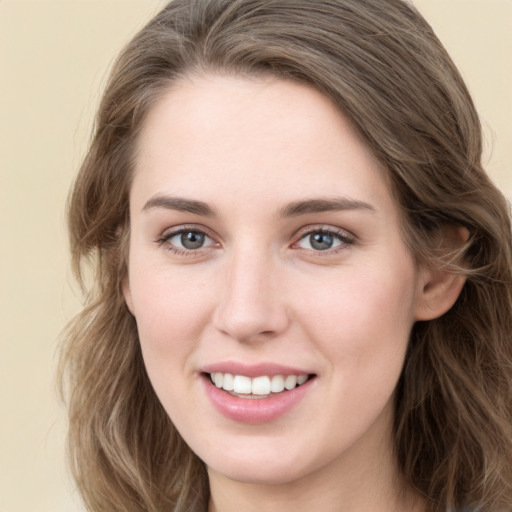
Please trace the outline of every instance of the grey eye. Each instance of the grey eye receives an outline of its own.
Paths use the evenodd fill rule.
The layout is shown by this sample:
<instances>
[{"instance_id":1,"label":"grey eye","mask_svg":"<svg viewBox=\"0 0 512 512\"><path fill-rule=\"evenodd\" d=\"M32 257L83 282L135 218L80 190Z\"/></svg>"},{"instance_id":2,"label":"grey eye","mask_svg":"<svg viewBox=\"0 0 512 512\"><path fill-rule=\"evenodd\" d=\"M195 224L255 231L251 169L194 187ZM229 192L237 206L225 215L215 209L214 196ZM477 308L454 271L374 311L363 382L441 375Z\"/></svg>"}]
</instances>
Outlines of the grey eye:
<instances>
[{"instance_id":1,"label":"grey eye","mask_svg":"<svg viewBox=\"0 0 512 512\"><path fill-rule=\"evenodd\" d=\"M329 249L333 246L334 240L332 235L324 233L317 233L309 235L309 242L312 248L318 250L325 250Z\"/></svg>"},{"instance_id":2,"label":"grey eye","mask_svg":"<svg viewBox=\"0 0 512 512\"><path fill-rule=\"evenodd\" d=\"M181 234L181 243L183 247L190 250L197 249L203 246L205 239L205 235L202 233L190 231L191 232L186 232Z\"/></svg>"},{"instance_id":3,"label":"grey eye","mask_svg":"<svg viewBox=\"0 0 512 512\"><path fill-rule=\"evenodd\" d=\"M301 248L317 251L325 251L350 242L340 235L326 231L314 231L303 236L299 241L297 245Z\"/></svg>"},{"instance_id":4,"label":"grey eye","mask_svg":"<svg viewBox=\"0 0 512 512\"><path fill-rule=\"evenodd\" d=\"M197 250L204 247L212 244L214 242L206 234L200 231L190 230L185 230L180 232L176 233L168 238L169 243L175 247L179 249L183 249L192 251Z\"/></svg>"}]
</instances>

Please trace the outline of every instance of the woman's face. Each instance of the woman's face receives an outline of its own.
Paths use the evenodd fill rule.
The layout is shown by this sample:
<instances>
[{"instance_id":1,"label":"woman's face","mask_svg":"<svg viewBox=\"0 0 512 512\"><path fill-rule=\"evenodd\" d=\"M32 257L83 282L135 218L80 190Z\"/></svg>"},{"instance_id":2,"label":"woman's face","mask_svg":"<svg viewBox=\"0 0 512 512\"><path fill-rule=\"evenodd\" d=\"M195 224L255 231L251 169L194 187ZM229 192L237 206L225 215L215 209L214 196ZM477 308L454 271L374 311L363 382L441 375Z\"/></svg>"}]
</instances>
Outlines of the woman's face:
<instances>
[{"instance_id":1,"label":"woman's face","mask_svg":"<svg viewBox=\"0 0 512 512\"><path fill-rule=\"evenodd\" d=\"M316 474L363 474L370 465L382 470L390 459L393 393L401 371L411 328L416 318L424 283L400 235L398 211L378 164L356 131L319 92L302 85L282 81L206 76L183 81L173 86L150 112L141 135L130 199L131 235L129 254L129 277L124 288L127 302L136 319L146 368L157 395L183 438L208 467L210 475L252 483L285 483Z\"/></svg>"}]
</instances>

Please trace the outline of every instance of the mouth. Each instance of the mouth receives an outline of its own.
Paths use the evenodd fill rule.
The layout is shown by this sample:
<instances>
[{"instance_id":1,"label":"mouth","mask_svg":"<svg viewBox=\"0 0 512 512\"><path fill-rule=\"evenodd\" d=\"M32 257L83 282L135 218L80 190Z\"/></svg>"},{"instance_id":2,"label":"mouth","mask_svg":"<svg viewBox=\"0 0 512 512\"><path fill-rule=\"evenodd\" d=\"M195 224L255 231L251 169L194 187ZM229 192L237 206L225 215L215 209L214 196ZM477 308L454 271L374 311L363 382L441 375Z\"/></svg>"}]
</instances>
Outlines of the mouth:
<instances>
[{"instance_id":1,"label":"mouth","mask_svg":"<svg viewBox=\"0 0 512 512\"><path fill-rule=\"evenodd\" d=\"M222 389L232 396L245 399L264 399L284 394L304 384L316 376L312 374L282 375L263 375L251 378L250 376L218 372L213 372L204 374L218 389Z\"/></svg>"},{"instance_id":2,"label":"mouth","mask_svg":"<svg viewBox=\"0 0 512 512\"><path fill-rule=\"evenodd\" d=\"M293 410L308 396L313 396L316 388L317 374L309 373L303 369L265 362L249 365L233 361L227 361L202 368L201 374L206 394L214 408L226 418L239 424L259 424L272 422L284 417Z\"/></svg>"}]
</instances>

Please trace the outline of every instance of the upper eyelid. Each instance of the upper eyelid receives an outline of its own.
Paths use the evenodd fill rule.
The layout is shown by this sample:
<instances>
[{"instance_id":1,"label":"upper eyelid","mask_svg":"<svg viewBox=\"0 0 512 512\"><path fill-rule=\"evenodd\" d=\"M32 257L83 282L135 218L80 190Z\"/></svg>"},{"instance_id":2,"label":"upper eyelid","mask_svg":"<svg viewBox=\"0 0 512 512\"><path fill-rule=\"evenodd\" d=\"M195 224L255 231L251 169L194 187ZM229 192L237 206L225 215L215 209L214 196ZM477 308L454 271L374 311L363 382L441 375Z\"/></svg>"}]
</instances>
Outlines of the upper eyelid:
<instances>
[{"instance_id":1,"label":"upper eyelid","mask_svg":"<svg viewBox=\"0 0 512 512\"><path fill-rule=\"evenodd\" d=\"M323 232L330 233L347 238L354 240L356 239L356 236L348 230L330 225L319 224L317 225L311 225L305 226L301 228L296 232L295 236L299 239L309 234L316 232Z\"/></svg>"},{"instance_id":2,"label":"upper eyelid","mask_svg":"<svg viewBox=\"0 0 512 512\"><path fill-rule=\"evenodd\" d=\"M194 226L179 225L174 227L163 230L159 236L157 236L155 241L159 248L163 247L167 250L179 256L191 256L189 257L198 256L205 253L204 251L219 245L215 237L210 235L207 229ZM197 232L203 234L206 238L210 239L210 244L202 246L196 249L189 249L180 247L171 242L171 239L185 232Z\"/></svg>"},{"instance_id":3,"label":"upper eyelid","mask_svg":"<svg viewBox=\"0 0 512 512\"><path fill-rule=\"evenodd\" d=\"M202 233L211 238L214 239L218 238L211 230L203 226L191 224L185 224L166 228L158 235L157 239L170 238L178 234L188 231L193 231Z\"/></svg>"},{"instance_id":4,"label":"upper eyelid","mask_svg":"<svg viewBox=\"0 0 512 512\"><path fill-rule=\"evenodd\" d=\"M203 228L199 228L190 226L174 226L176 227L166 229L154 239L158 247L163 247L167 246L166 249L176 253L183 254L183 255L188 254L188 255L199 254L205 251L220 245L216 238L208 233L208 231ZM172 244L171 239L180 234L181 233L194 231L204 234L206 238L210 239L210 243L195 249L191 249L181 248L173 243Z\"/></svg>"},{"instance_id":5,"label":"upper eyelid","mask_svg":"<svg viewBox=\"0 0 512 512\"><path fill-rule=\"evenodd\" d=\"M347 239L354 242L357 238L354 234L347 230L336 226L325 224L309 224L298 229L292 237L291 245L295 244L300 240L311 233L320 232L330 233L339 237ZM211 239L216 243L219 243L220 238L211 230L204 226L191 223L189 224L178 225L165 228L156 238L157 242L162 243L183 232L190 231L196 231L202 233Z\"/></svg>"},{"instance_id":6,"label":"upper eyelid","mask_svg":"<svg viewBox=\"0 0 512 512\"><path fill-rule=\"evenodd\" d=\"M357 241L356 236L344 229L338 227L322 225L316 226L309 226L299 230L290 246L293 249L304 255L311 255L315 257L327 257L337 255L353 246ZM337 237L341 243L340 244L325 250L318 250L300 247L299 244L311 234L319 232Z\"/></svg>"}]
</instances>

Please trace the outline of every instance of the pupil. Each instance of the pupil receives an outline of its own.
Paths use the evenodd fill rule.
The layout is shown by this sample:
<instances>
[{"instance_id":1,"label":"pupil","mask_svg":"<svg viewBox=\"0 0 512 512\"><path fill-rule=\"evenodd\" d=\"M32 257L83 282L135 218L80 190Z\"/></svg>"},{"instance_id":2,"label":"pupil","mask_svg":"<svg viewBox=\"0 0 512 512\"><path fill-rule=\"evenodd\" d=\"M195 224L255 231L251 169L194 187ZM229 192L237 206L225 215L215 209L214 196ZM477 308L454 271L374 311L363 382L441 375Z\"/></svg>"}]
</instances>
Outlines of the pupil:
<instances>
[{"instance_id":1,"label":"pupil","mask_svg":"<svg viewBox=\"0 0 512 512\"><path fill-rule=\"evenodd\" d=\"M204 242L204 236L202 233L194 232L185 232L187 233L182 233L181 238L181 242L184 248L191 250L201 248Z\"/></svg>"},{"instance_id":2,"label":"pupil","mask_svg":"<svg viewBox=\"0 0 512 512\"><path fill-rule=\"evenodd\" d=\"M310 243L313 248L317 250L326 250L331 248L333 243L333 238L331 235L323 233L316 233L311 235L310 236Z\"/></svg>"}]
</instances>

